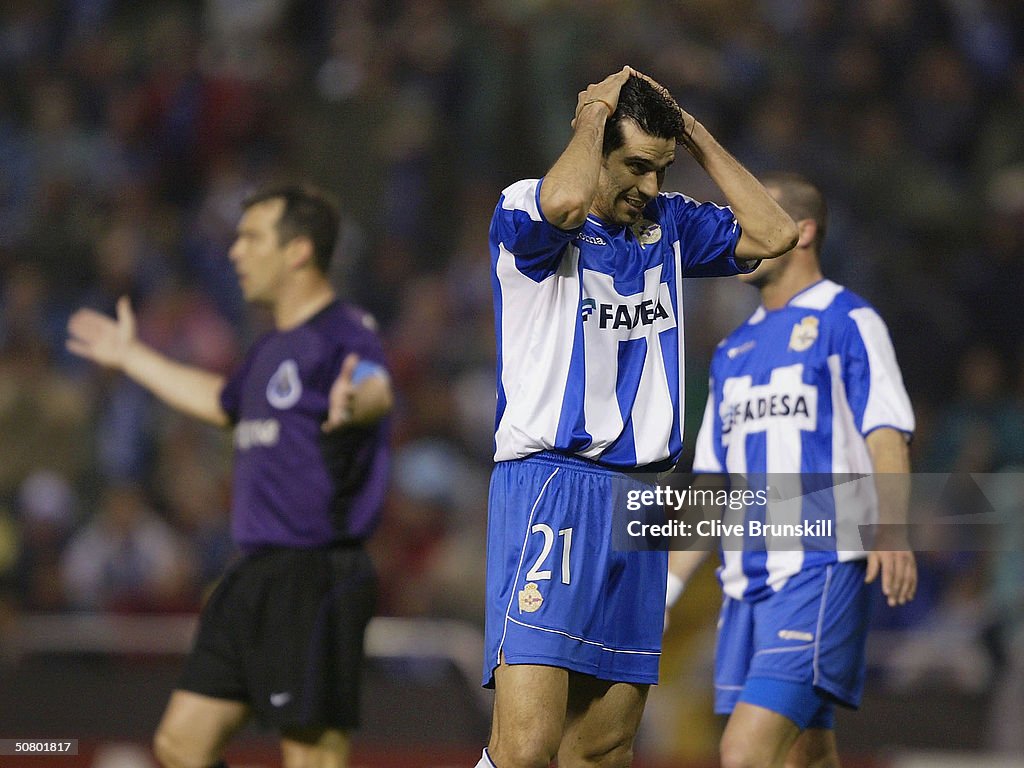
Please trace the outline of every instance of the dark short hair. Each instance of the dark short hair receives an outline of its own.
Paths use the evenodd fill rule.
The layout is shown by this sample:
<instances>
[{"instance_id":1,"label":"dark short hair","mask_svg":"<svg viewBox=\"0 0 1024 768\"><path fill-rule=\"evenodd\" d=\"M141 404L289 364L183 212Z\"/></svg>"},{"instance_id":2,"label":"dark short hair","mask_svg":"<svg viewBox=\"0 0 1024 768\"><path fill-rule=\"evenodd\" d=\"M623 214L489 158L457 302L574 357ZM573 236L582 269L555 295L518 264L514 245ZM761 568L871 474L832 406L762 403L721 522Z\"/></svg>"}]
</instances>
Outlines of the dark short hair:
<instances>
[{"instance_id":1,"label":"dark short hair","mask_svg":"<svg viewBox=\"0 0 1024 768\"><path fill-rule=\"evenodd\" d=\"M826 233L828 220L828 208L823 194L817 186L803 175L793 172L770 172L761 177L762 184L766 187L773 187L779 190L778 203L796 222L807 219L813 220L816 224L816 235L815 242L816 250L820 253Z\"/></svg>"},{"instance_id":2,"label":"dark short hair","mask_svg":"<svg viewBox=\"0 0 1024 768\"><path fill-rule=\"evenodd\" d=\"M660 138L677 139L682 136L684 127L682 117L677 104L666 92L659 91L646 80L636 75L631 75L621 88L616 110L607 120L604 135L602 151L605 157L623 145L624 138L621 126L623 120L630 119L646 134Z\"/></svg>"},{"instance_id":3,"label":"dark short hair","mask_svg":"<svg viewBox=\"0 0 1024 768\"><path fill-rule=\"evenodd\" d=\"M308 185L282 185L264 189L250 195L243 200L243 210L264 202L280 199L285 205L276 226L279 244L283 246L298 237L306 237L312 242L315 266L326 275L337 241L340 215L338 205L333 196L321 189Z\"/></svg>"}]
</instances>

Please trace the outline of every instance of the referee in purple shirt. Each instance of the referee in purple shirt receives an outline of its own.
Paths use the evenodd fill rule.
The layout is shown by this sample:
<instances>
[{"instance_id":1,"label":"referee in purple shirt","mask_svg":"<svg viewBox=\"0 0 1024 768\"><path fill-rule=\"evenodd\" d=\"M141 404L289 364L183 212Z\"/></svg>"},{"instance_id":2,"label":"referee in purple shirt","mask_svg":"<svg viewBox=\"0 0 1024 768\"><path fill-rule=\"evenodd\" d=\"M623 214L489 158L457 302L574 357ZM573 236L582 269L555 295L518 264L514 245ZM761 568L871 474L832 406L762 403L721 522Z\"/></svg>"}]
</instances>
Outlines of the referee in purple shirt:
<instances>
[{"instance_id":1,"label":"referee in purple shirt","mask_svg":"<svg viewBox=\"0 0 1024 768\"><path fill-rule=\"evenodd\" d=\"M235 456L232 507L232 535L245 556L230 568L203 609L195 644L155 735L155 753L165 768L223 767L222 753L229 739L252 716L280 733L284 766L346 767L350 732L358 723L359 682L365 629L374 607L376 578L362 543L375 526L384 496L388 462L387 419L394 398L373 319L338 300L326 275L338 232L338 209L322 191L306 187L279 187L247 198L229 254L246 300L269 307L276 328L256 342L237 371L230 378L172 361L138 339L128 298L118 301L116 319L83 308L69 319L69 351L127 375L175 409L215 425L234 428Z\"/></svg>"}]
</instances>

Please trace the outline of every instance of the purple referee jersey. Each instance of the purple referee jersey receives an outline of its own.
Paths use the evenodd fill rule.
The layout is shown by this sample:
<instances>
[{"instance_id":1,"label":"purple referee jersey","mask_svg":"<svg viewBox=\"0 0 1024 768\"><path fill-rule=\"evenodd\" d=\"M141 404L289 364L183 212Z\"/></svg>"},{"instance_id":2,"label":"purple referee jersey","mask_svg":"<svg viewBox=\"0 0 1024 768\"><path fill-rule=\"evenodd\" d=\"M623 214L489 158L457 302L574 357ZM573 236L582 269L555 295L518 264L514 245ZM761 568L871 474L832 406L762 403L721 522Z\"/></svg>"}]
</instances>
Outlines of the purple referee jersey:
<instances>
[{"instance_id":1,"label":"purple referee jersey","mask_svg":"<svg viewBox=\"0 0 1024 768\"><path fill-rule=\"evenodd\" d=\"M234 425L235 454L232 505L232 530L235 541L245 552L264 547L310 548L365 538L375 526L384 497L388 465L387 420L365 429L343 429L325 435L320 428L327 415L329 391L348 353L359 354L363 370L368 363L384 368L383 350L371 317L336 300L297 328L267 334L255 343L240 367L227 382L221 394L221 405Z\"/></svg>"}]
</instances>

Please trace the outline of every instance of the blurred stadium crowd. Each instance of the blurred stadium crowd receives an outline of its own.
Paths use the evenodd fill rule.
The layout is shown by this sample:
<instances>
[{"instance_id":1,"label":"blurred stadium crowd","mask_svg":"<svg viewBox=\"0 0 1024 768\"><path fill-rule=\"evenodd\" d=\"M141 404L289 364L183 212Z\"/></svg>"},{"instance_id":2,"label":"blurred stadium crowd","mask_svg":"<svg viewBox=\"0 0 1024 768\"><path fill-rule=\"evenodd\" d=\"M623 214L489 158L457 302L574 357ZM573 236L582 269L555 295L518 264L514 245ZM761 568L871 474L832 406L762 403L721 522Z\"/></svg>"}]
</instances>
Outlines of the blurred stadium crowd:
<instances>
[{"instance_id":1,"label":"blurred stadium crowd","mask_svg":"<svg viewBox=\"0 0 1024 768\"><path fill-rule=\"evenodd\" d=\"M194 0L183 2L108 0L5 0L0 13L0 612L81 610L164 611L192 610L232 553L226 525L231 439L172 414L123 377L101 373L63 352L64 324L71 310L85 304L110 312L119 294L133 297L143 338L181 359L226 372L267 321L244 306L226 255L244 194L272 180L309 179L337 193L346 213L335 277L342 294L373 312L382 326L398 391L393 488L373 549L383 577L382 613L482 619L484 526L494 404L494 347L486 232L499 190L516 179L542 175L565 143L577 91L627 63L655 76L752 170L797 169L820 182L833 207L824 270L874 302L889 323L920 424L913 448L917 471L1020 471L1024 464L1024 338L1016 332L1024 289L1024 6L1012 0L380 0ZM1024 610L1024 555L924 554L919 602L887 621L893 627L969 621L971 648L994 648L979 661L989 681ZM703 404L707 361L714 344L750 312L755 292L720 279L689 285L689 433L694 436ZM695 163L683 157L665 184L699 199L721 199Z\"/></svg>"}]
</instances>

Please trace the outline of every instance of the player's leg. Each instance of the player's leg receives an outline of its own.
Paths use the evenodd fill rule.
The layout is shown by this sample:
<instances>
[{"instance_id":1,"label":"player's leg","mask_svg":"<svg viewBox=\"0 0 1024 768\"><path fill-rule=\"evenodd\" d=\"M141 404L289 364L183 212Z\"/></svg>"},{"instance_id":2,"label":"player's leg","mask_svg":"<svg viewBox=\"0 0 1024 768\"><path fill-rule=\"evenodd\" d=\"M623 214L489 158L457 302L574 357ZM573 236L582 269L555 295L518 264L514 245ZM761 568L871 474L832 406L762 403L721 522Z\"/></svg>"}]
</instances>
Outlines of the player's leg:
<instances>
[{"instance_id":1,"label":"player's leg","mask_svg":"<svg viewBox=\"0 0 1024 768\"><path fill-rule=\"evenodd\" d=\"M282 588L279 594L287 604L277 604L272 615L289 617L290 628L274 634L276 650L263 657L263 664L283 671L270 688L261 688L267 682L265 673L251 685L263 693L256 699L272 704L261 712L262 721L279 727L284 768L347 768L350 749L350 731L358 726L364 635L375 604L376 578L372 564L362 547L337 546L328 550L291 553L288 564L277 575ZM287 701L282 702L282 690L289 693ZM268 606L279 598L267 596Z\"/></svg>"},{"instance_id":2,"label":"player's leg","mask_svg":"<svg viewBox=\"0 0 1024 768\"><path fill-rule=\"evenodd\" d=\"M565 669L531 664L510 664L502 663L494 671L495 697L491 733L488 749L490 761L499 768L547 768L557 751L561 738L567 703L569 674Z\"/></svg>"},{"instance_id":3,"label":"player's leg","mask_svg":"<svg viewBox=\"0 0 1024 768\"><path fill-rule=\"evenodd\" d=\"M722 764L727 768L781 768L804 755L827 761L831 736L811 735L790 755L802 731L830 731L834 724L834 702L856 707L860 697L864 671L864 646L868 603L863 581L863 563L841 563L806 569L790 578L781 590L751 604L726 601L716 658L716 682L723 690L716 694L716 711L731 713L721 744Z\"/></svg>"},{"instance_id":4,"label":"player's leg","mask_svg":"<svg viewBox=\"0 0 1024 768\"><path fill-rule=\"evenodd\" d=\"M252 714L244 683L239 672L243 662L237 654L236 637L250 634L239 609L239 595L247 592L250 569L246 561L241 561L226 573L203 608L193 648L187 659L179 685L173 692L154 736L154 751L163 768L212 768L217 765L226 744Z\"/></svg>"},{"instance_id":5,"label":"player's leg","mask_svg":"<svg viewBox=\"0 0 1024 768\"><path fill-rule=\"evenodd\" d=\"M242 702L214 698L183 690L174 690L155 734L153 747L155 755L163 768L209 768L217 764L228 741L246 721L249 715L249 707Z\"/></svg>"},{"instance_id":6,"label":"player's leg","mask_svg":"<svg viewBox=\"0 0 1024 768\"><path fill-rule=\"evenodd\" d=\"M629 487L621 477L578 459L545 454L524 460L497 464L493 473L489 503L484 685L495 682L495 720L488 754L496 767L547 766L559 749L568 706L570 677L592 675L644 685L656 682L662 630L667 553L618 551L611 546L613 516L618 502Z\"/></svg>"},{"instance_id":7,"label":"player's leg","mask_svg":"<svg viewBox=\"0 0 1024 768\"><path fill-rule=\"evenodd\" d=\"M568 703L565 726L558 754L558 765L562 768L619 768L631 765L634 740L646 702L649 685L603 681L588 675L570 674Z\"/></svg>"},{"instance_id":8,"label":"player's leg","mask_svg":"<svg viewBox=\"0 0 1024 768\"><path fill-rule=\"evenodd\" d=\"M347 768L350 749L350 740L348 734L342 729L284 729L282 733L281 748L284 768Z\"/></svg>"},{"instance_id":9,"label":"player's leg","mask_svg":"<svg viewBox=\"0 0 1024 768\"><path fill-rule=\"evenodd\" d=\"M721 740L720 751L722 768L783 768L788 753L800 734L800 729L794 722L782 714L760 706L738 702L730 716Z\"/></svg>"},{"instance_id":10,"label":"player's leg","mask_svg":"<svg viewBox=\"0 0 1024 768\"><path fill-rule=\"evenodd\" d=\"M841 768L837 750L834 730L823 728L816 728L812 727L802 732L791 748L785 762L785 768Z\"/></svg>"}]
</instances>

